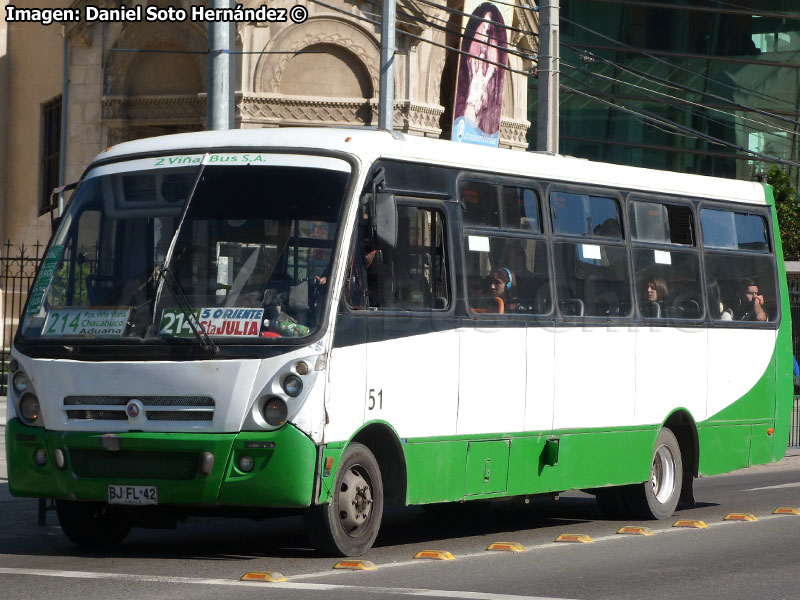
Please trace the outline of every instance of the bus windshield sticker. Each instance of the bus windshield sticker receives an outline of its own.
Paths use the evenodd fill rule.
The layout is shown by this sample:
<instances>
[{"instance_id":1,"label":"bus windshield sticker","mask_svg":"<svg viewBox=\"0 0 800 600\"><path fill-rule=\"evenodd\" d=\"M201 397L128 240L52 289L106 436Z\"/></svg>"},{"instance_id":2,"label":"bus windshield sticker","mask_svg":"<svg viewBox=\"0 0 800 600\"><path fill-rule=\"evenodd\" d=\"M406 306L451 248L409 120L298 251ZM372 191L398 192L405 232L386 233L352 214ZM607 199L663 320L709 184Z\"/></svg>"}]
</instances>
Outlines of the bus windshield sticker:
<instances>
[{"instance_id":1,"label":"bus windshield sticker","mask_svg":"<svg viewBox=\"0 0 800 600\"><path fill-rule=\"evenodd\" d=\"M71 336L82 335L100 337L120 337L125 329L131 310L127 309L73 309L54 309L49 312L42 331L42 336Z\"/></svg>"},{"instance_id":2,"label":"bus windshield sticker","mask_svg":"<svg viewBox=\"0 0 800 600\"><path fill-rule=\"evenodd\" d=\"M220 337L259 337L264 312L263 308L229 308L210 307L191 310L208 335ZM176 308L163 309L160 324L159 335L163 337L170 337L191 338L195 335L183 311Z\"/></svg>"},{"instance_id":3,"label":"bus windshield sticker","mask_svg":"<svg viewBox=\"0 0 800 600\"><path fill-rule=\"evenodd\" d=\"M583 258L589 260L601 260L601 249L599 245L587 244L581 244L582 254Z\"/></svg>"},{"instance_id":4,"label":"bus windshield sticker","mask_svg":"<svg viewBox=\"0 0 800 600\"><path fill-rule=\"evenodd\" d=\"M671 265L671 255L669 251L664 251L654 250L654 263L660 264Z\"/></svg>"},{"instance_id":5,"label":"bus windshield sticker","mask_svg":"<svg viewBox=\"0 0 800 600\"><path fill-rule=\"evenodd\" d=\"M26 315L28 316L38 314L49 289L58 264L60 262L64 247L63 245L54 245L48 252L44 259L41 269L31 292Z\"/></svg>"},{"instance_id":6,"label":"bus windshield sticker","mask_svg":"<svg viewBox=\"0 0 800 600\"><path fill-rule=\"evenodd\" d=\"M469 250L476 252L490 252L490 247L489 238L484 236L477 236L472 235L468 236Z\"/></svg>"}]
</instances>

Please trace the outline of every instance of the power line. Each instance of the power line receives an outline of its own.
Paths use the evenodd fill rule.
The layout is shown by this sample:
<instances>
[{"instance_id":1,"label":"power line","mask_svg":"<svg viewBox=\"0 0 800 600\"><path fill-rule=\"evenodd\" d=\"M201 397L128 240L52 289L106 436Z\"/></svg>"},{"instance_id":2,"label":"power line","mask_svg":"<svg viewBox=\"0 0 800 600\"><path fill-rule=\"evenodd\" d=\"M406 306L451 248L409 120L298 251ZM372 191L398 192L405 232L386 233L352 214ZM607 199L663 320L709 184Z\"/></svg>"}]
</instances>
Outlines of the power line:
<instances>
[{"instance_id":1,"label":"power line","mask_svg":"<svg viewBox=\"0 0 800 600\"><path fill-rule=\"evenodd\" d=\"M615 44L625 47L670 67L679 69L735 91L746 91L757 97L778 103L787 104L786 100L755 90L740 86L733 86L717 80L704 74L670 62L660 58L648 52L618 41L588 27L584 26L562 16L561 20L573 24L586 31L601 37ZM677 86L685 90L703 95L747 111L757 113L771 118L789 123L793 126L799 124L792 119L764 110L742 104L714 94L694 89L687 86L683 86L664 79L637 72L641 75L666 84ZM424 3L452 13L466 15L463 11L458 11L435 3L430 0L420 0ZM624 69L627 68L605 58L591 54L598 59ZM563 42L560 44L574 49L577 46ZM529 31L516 29L528 34L539 35Z\"/></svg>"},{"instance_id":2,"label":"power line","mask_svg":"<svg viewBox=\"0 0 800 600\"><path fill-rule=\"evenodd\" d=\"M724 152L715 150L711 147L700 149L676 146L668 146L661 144L655 144L640 142L633 142L625 140L615 139L608 139L603 142L604 145L625 147L629 149L652 150L659 152L687 154L706 157L753 161L753 157L749 155L745 155L738 153ZM585 144L597 144L597 140L593 138L571 135L562 135L560 139L568 141ZM656 128L662 131L666 131L662 128L658 127L651 123L647 123L648 126ZM669 131L669 135L680 135L673 131ZM644 122L641 118L636 121Z\"/></svg>"},{"instance_id":3,"label":"power line","mask_svg":"<svg viewBox=\"0 0 800 600\"><path fill-rule=\"evenodd\" d=\"M510 72L515 73L528 77L532 74L528 71L516 69L498 62L477 56L453 47L404 31L400 35L413 39L463 55L468 56L476 60L490 64ZM311 2L348 16L379 26L380 22L361 15L354 14L347 11L331 5L321 0L310 0Z\"/></svg>"},{"instance_id":4,"label":"power line","mask_svg":"<svg viewBox=\"0 0 800 600\"><path fill-rule=\"evenodd\" d=\"M535 7L528 5L521 4L499 0L490 0L495 4L499 4L509 6L515 8L519 8L534 13L538 15L539 11L538 6Z\"/></svg>"},{"instance_id":5,"label":"power line","mask_svg":"<svg viewBox=\"0 0 800 600\"><path fill-rule=\"evenodd\" d=\"M585 97L612 107L622 111L642 118L652 123L669 127L684 134L688 134L715 144L731 148L768 162L776 163L794 167L800 167L800 163L764 154L736 144L715 137L692 128L643 110L638 111L618 102L612 102L600 96L614 97L601 91L597 91L593 94L562 84L561 88L565 91ZM569 79L575 80L577 79L565 73L563 75Z\"/></svg>"},{"instance_id":6,"label":"power line","mask_svg":"<svg viewBox=\"0 0 800 600\"><path fill-rule=\"evenodd\" d=\"M594 53L585 53L595 59L637 76L643 77L662 84L675 88L705 96L742 110L759 114L781 121L787 122L794 126L800 125L798 121L776 113L762 109L743 104L727 98L705 91L700 90L663 78L645 72L616 62L601 56ZM746 88L740 88L746 90Z\"/></svg>"},{"instance_id":7,"label":"power line","mask_svg":"<svg viewBox=\"0 0 800 600\"><path fill-rule=\"evenodd\" d=\"M147 49L125 48L109 48L108 52L151 53L180 54L207 55L215 52L209 49L199 51L183 50L161 49ZM325 50L308 50L286 51L244 51L222 50L217 50L217 52L234 55L257 54L290 54L294 55L303 54L325 54Z\"/></svg>"},{"instance_id":8,"label":"power line","mask_svg":"<svg viewBox=\"0 0 800 600\"><path fill-rule=\"evenodd\" d=\"M675 69L678 69L700 77L711 82L735 91L747 91L761 98L786 104L785 100L747 88L743 86L734 86L718 80L699 72L665 60L647 51L614 39L599 32L562 16L561 20L608 41L616 45L627 49ZM565 44L571 47L575 45Z\"/></svg>"},{"instance_id":9,"label":"power line","mask_svg":"<svg viewBox=\"0 0 800 600\"><path fill-rule=\"evenodd\" d=\"M672 134L703 139L709 142L734 149L749 155L766 161L791 166L800 167L799 163L763 154L718 138L645 111L639 112L626 106L612 102L565 85L561 85L562 89L588 98L626 112L646 121L652 125L670 127ZM529 76L529 72L516 69L490 60L475 56L456 48L443 44L403 31L402 35L460 54L470 56L478 60L492 64L507 71ZM335 11L376 25L381 24L377 21L334 7L321 0L310 0L315 3ZM419 0L425 3L438 8L443 8L428 0ZM443 9L448 12L465 15L462 11ZM668 62L653 57L671 67L675 66ZM769 112L764 111L768 116L777 117ZM575 79L570 76L565 74L569 79ZM728 99L720 98L728 103ZM712 81L712 79L698 74ZM645 54L647 52L636 50Z\"/></svg>"},{"instance_id":10,"label":"power line","mask_svg":"<svg viewBox=\"0 0 800 600\"><path fill-rule=\"evenodd\" d=\"M562 60L561 64L577 71L581 71L590 77L596 77L654 94L670 99L664 102L671 106L677 106L677 103L689 105L724 114L733 118L753 123L795 136L800 135L794 130L774 126L767 122L733 114L726 110L682 98L617 78L602 74L589 71L570 64ZM724 126L736 128L736 124L731 124L719 119L715 119L691 109L687 109L689 113ZM752 130L780 137L780 133L762 130L752 126L742 125ZM656 100L646 97L641 100Z\"/></svg>"},{"instance_id":11,"label":"power line","mask_svg":"<svg viewBox=\"0 0 800 600\"><path fill-rule=\"evenodd\" d=\"M649 9L656 9L679 10L690 12L698 12L727 14L743 16L753 16L800 20L800 14L779 13L777 12L752 9L745 7L738 7L744 10L736 10L733 8L716 8L683 4L671 4L663 2L635 0L593 0L594 2L612 4L645 7ZM729 4L722 1L721 4Z\"/></svg>"},{"instance_id":12,"label":"power line","mask_svg":"<svg viewBox=\"0 0 800 600\"><path fill-rule=\"evenodd\" d=\"M421 22L430 27L438 30L453 34L461 38L467 37L465 31L461 30L457 30L450 27L439 25L428 21L424 18L406 12L398 8L397 12L404 17L413 19L415 21ZM526 60L536 60L535 55L518 50L513 49L510 43L505 46L506 47L483 40L482 44L520 57ZM374 0L362 0L365 2L374 6L379 6L382 4ZM398 20L400 22L407 25L412 25L414 24L399 18ZM436 17L431 17L440 20L442 20Z\"/></svg>"},{"instance_id":13,"label":"power line","mask_svg":"<svg viewBox=\"0 0 800 600\"><path fill-rule=\"evenodd\" d=\"M539 37L539 33L528 30L525 30L502 23L479 17L475 15L449 7L445 5L438 4L429 0L417 0L422 3L444 11L452 14L456 14L469 17L475 16L479 20L502 27L508 30Z\"/></svg>"},{"instance_id":14,"label":"power line","mask_svg":"<svg viewBox=\"0 0 800 600\"><path fill-rule=\"evenodd\" d=\"M782 139L786 139L778 133L767 131L743 124L733 123L710 117L690 108L688 114L701 118L707 121L736 131L738 127L742 127L752 131L768 135L773 135ZM697 135L688 136L674 131L668 131L655 125L651 121L650 125L663 132L673 135L683 135L686 137L692 137L699 139ZM630 85L637 88L648 90L648 88L644 88L628 82L620 81L623 85ZM653 100L653 98L644 97L644 98L629 97L629 99L642 101L643 100ZM663 102L672 107L679 107L677 103L668 101ZM603 92L607 97L611 97L619 99L621 97ZM797 133L787 130L782 130L794 136L798 135ZM668 97L677 99L681 104L684 100L667 95ZM649 90L655 93L660 93L654 90ZM671 121L664 119L666 123ZM709 139L704 137L701 139ZM641 119L636 119L641 122ZM694 131L700 131L692 129ZM606 139L604 143L608 141Z\"/></svg>"}]
</instances>

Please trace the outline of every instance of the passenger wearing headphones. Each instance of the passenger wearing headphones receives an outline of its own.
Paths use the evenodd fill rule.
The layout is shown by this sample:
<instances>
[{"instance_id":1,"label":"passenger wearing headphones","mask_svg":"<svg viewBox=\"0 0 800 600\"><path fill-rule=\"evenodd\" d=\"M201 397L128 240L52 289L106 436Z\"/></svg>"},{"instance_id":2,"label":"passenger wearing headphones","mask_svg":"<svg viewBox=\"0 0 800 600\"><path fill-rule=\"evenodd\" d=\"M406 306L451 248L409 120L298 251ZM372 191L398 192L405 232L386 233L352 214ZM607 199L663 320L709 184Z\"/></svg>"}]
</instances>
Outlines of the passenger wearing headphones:
<instances>
[{"instance_id":1,"label":"passenger wearing headphones","mask_svg":"<svg viewBox=\"0 0 800 600\"><path fill-rule=\"evenodd\" d=\"M515 278L512 271L506 267L496 267L490 272L489 279L489 285L492 296L494 296L494 307L490 301L488 312L493 312L501 314L505 312L512 298L512 289L515 283Z\"/></svg>"}]
</instances>

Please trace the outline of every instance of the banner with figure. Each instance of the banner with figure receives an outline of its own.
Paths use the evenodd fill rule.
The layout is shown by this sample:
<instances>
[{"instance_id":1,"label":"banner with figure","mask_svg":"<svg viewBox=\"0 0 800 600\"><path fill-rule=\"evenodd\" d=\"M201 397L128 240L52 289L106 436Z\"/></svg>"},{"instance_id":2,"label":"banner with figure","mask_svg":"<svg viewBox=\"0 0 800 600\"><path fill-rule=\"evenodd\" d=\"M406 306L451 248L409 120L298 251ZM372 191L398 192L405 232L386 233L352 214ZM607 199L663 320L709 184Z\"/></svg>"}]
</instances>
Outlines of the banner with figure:
<instances>
[{"instance_id":1,"label":"banner with figure","mask_svg":"<svg viewBox=\"0 0 800 600\"><path fill-rule=\"evenodd\" d=\"M505 26L510 25L513 17L512 7L506 4L500 5L479 0L466 0L464 12L470 15L465 17L464 33L461 44L462 52L459 56L452 139L457 141L498 147L504 83L509 33Z\"/></svg>"}]
</instances>

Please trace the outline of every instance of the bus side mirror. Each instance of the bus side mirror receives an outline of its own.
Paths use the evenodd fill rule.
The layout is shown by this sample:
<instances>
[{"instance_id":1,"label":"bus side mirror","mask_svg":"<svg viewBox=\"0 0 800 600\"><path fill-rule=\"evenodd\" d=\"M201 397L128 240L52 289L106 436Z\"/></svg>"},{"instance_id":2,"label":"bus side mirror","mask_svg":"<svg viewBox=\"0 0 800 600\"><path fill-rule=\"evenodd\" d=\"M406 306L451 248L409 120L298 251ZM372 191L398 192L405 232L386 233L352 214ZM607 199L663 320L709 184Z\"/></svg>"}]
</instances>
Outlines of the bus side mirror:
<instances>
[{"instance_id":1,"label":"bus side mirror","mask_svg":"<svg viewBox=\"0 0 800 600\"><path fill-rule=\"evenodd\" d=\"M393 194L387 193L377 193L374 198L371 212L377 245L381 248L395 248L397 243L397 211L396 200Z\"/></svg>"}]
</instances>

